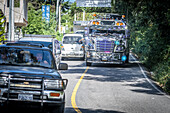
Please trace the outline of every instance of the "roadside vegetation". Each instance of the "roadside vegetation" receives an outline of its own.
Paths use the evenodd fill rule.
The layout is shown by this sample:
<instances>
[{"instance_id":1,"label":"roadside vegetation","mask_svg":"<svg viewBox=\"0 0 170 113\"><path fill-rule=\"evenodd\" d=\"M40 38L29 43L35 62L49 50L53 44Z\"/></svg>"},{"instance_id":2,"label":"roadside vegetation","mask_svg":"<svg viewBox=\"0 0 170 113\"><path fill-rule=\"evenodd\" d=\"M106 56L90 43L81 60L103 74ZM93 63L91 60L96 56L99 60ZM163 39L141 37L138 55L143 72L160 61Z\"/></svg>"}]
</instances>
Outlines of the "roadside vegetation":
<instances>
[{"instance_id":1,"label":"roadside vegetation","mask_svg":"<svg viewBox=\"0 0 170 113\"><path fill-rule=\"evenodd\" d=\"M3 15L2 10L0 9L0 43L1 41L5 40L5 22L6 22L5 16ZM1 44L1 43L0 44Z\"/></svg>"},{"instance_id":2,"label":"roadside vegetation","mask_svg":"<svg viewBox=\"0 0 170 113\"><path fill-rule=\"evenodd\" d=\"M128 21L131 33L131 48L133 52L139 56L139 58L150 71L154 72L153 79L156 80L163 89L170 94L170 36L169 32L170 26L170 7L168 3L168 0L161 1L157 0L128 0L130 1L122 0L115 0L116 2L115 6L120 7L116 9L116 12L122 13L125 12L128 17Z\"/></svg>"}]
</instances>

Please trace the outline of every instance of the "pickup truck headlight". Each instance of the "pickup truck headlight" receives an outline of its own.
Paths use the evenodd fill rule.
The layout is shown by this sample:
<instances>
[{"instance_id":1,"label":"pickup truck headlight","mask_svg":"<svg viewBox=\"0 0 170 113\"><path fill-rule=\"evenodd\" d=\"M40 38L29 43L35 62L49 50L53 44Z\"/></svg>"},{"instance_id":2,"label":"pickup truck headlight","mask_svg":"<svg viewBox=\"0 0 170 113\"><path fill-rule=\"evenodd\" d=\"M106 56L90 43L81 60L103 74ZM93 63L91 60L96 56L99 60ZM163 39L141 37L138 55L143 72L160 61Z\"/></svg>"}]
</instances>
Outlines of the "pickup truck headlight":
<instances>
[{"instance_id":1,"label":"pickup truck headlight","mask_svg":"<svg viewBox=\"0 0 170 113\"><path fill-rule=\"evenodd\" d=\"M65 80L44 80L45 89L57 89L61 90L65 89L67 83L67 79L66 81L66 85L64 81Z\"/></svg>"},{"instance_id":2,"label":"pickup truck headlight","mask_svg":"<svg viewBox=\"0 0 170 113\"><path fill-rule=\"evenodd\" d=\"M60 89L61 88L62 89L63 88L63 84L61 80L45 80L44 82L46 90L47 89Z\"/></svg>"},{"instance_id":3,"label":"pickup truck headlight","mask_svg":"<svg viewBox=\"0 0 170 113\"><path fill-rule=\"evenodd\" d=\"M6 85L7 81L7 78L5 77L0 77L0 85Z\"/></svg>"}]
</instances>

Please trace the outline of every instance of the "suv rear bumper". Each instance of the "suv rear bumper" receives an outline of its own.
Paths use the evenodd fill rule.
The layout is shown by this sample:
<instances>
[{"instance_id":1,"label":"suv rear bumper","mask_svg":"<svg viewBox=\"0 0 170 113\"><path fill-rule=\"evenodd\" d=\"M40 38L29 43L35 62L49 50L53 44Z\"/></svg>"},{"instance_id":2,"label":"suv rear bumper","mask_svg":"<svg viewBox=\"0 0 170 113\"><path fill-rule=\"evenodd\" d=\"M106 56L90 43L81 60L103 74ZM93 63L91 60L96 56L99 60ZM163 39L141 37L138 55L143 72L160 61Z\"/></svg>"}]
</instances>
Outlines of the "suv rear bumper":
<instances>
[{"instance_id":1,"label":"suv rear bumper","mask_svg":"<svg viewBox=\"0 0 170 113\"><path fill-rule=\"evenodd\" d=\"M120 60L110 61L102 61L98 59L96 60L86 60L86 62L93 63L107 64L122 64L125 63Z\"/></svg>"},{"instance_id":2,"label":"suv rear bumper","mask_svg":"<svg viewBox=\"0 0 170 113\"><path fill-rule=\"evenodd\" d=\"M68 57L76 57L77 58L84 57L84 52L82 51L78 51L80 52L62 52L62 58L65 57L63 58Z\"/></svg>"},{"instance_id":3,"label":"suv rear bumper","mask_svg":"<svg viewBox=\"0 0 170 113\"><path fill-rule=\"evenodd\" d=\"M27 101L22 101L17 99L13 99L1 98L0 101L0 103L3 103L1 104L6 103L14 102L27 103L25 102L33 103L37 103L50 104L54 104L54 105L58 104L59 105L65 103L64 101L58 100L49 101L51 100L45 100L41 101L41 100Z\"/></svg>"}]
</instances>

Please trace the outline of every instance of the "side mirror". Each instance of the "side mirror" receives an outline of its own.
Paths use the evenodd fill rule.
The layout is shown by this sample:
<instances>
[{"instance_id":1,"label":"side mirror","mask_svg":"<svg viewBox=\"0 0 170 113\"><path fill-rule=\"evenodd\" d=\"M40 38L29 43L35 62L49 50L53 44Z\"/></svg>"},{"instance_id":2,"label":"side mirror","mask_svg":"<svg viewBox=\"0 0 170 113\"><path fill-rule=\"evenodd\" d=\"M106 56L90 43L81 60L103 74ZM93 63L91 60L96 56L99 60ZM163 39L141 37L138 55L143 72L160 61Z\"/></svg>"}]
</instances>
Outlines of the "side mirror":
<instances>
[{"instance_id":1,"label":"side mirror","mask_svg":"<svg viewBox=\"0 0 170 113\"><path fill-rule=\"evenodd\" d=\"M64 63L60 63L58 66L58 70L67 70L68 68L68 64Z\"/></svg>"},{"instance_id":2,"label":"side mirror","mask_svg":"<svg viewBox=\"0 0 170 113\"><path fill-rule=\"evenodd\" d=\"M68 79L61 79L63 80L64 90L66 89L68 83Z\"/></svg>"}]
</instances>

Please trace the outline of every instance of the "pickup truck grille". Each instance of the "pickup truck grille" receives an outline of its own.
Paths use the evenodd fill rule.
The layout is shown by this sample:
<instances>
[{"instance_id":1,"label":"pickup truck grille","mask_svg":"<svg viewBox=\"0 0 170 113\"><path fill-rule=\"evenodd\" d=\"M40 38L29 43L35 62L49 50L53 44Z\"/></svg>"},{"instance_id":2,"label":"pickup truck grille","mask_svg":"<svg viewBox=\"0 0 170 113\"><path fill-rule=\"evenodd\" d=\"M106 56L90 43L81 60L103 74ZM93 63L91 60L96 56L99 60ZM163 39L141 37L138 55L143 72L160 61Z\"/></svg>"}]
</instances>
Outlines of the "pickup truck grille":
<instances>
[{"instance_id":1,"label":"pickup truck grille","mask_svg":"<svg viewBox=\"0 0 170 113\"><path fill-rule=\"evenodd\" d=\"M98 40L96 43L96 50L99 52L106 52L107 53L108 52L109 53L113 51L114 47L114 41L102 40L103 41Z\"/></svg>"},{"instance_id":2,"label":"pickup truck grille","mask_svg":"<svg viewBox=\"0 0 170 113\"><path fill-rule=\"evenodd\" d=\"M42 85L40 84L42 84L42 80L40 79L31 79L27 78L29 79L21 78L11 78L10 81L10 88L13 89L17 89L22 90L20 89L25 89L30 90L28 89L33 90L41 90L42 89Z\"/></svg>"},{"instance_id":3,"label":"pickup truck grille","mask_svg":"<svg viewBox=\"0 0 170 113\"><path fill-rule=\"evenodd\" d=\"M8 80L7 86L8 90L9 91L5 93L4 92L3 97L8 99L11 100L11 99L14 100L18 100L18 95L21 94L26 94L33 95L33 99L36 101L37 99L37 101L41 101L43 99L39 98L42 97L40 96L44 94L44 78L40 78L36 77L38 78L28 77L19 76L17 77L9 77Z\"/></svg>"},{"instance_id":4,"label":"pickup truck grille","mask_svg":"<svg viewBox=\"0 0 170 113\"><path fill-rule=\"evenodd\" d=\"M63 83L67 83L64 85L67 85L68 80L66 79L58 79L50 78L48 79L39 77L35 77L17 76L13 76L6 74L5 77L7 77L7 80L5 85L0 87L3 88L8 89L4 92L3 93L2 98L8 101L23 101L23 99L25 99L29 101L36 102L41 102L41 105L44 101L49 102L53 101L50 99L49 101L47 92L52 91L56 91L61 92L59 91L63 92L64 88L62 85ZM60 101L54 101L54 103L60 103ZM0 77L4 77L4 75L1 75L0 73ZM51 88L50 86L56 86Z\"/></svg>"}]
</instances>

